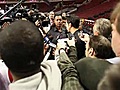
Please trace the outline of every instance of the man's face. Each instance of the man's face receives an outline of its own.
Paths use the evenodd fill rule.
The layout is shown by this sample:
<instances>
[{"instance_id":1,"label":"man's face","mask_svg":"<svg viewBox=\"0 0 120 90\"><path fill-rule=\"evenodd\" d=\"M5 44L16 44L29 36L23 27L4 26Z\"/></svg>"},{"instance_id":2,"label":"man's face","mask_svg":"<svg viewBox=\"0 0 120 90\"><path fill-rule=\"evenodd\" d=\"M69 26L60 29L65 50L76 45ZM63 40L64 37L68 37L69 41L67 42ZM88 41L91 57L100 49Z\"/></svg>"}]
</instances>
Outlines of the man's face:
<instances>
[{"instance_id":1,"label":"man's face","mask_svg":"<svg viewBox=\"0 0 120 90\"><path fill-rule=\"evenodd\" d=\"M65 17L66 17L66 13L62 13L62 16Z\"/></svg>"},{"instance_id":2,"label":"man's face","mask_svg":"<svg viewBox=\"0 0 120 90\"><path fill-rule=\"evenodd\" d=\"M56 16L54 20L54 22L57 27L61 27L62 25L62 16Z\"/></svg>"},{"instance_id":3,"label":"man's face","mask_svg":"<svg viewBox=\"0 0 120 90\"><path fill-rule=\"evenodd\" d=\"M50 12L49 14L49 18L52 19L54 19L54 14L55 16L54 12Z\"/></svg>"},{"instance_id":4,"label":"man's face","mask_svg":"<svg viewBox=\"0 0 120 90\"><path fill-rule=\"evenodd\" d=\"M112 25L112 30L113 28L112 34L112 38L111 42L114 53L115 51L116 56L120 56L120 34L118 32L116 27L117 23L117 18L114 23Z\"/></svg>"}]
</instances>

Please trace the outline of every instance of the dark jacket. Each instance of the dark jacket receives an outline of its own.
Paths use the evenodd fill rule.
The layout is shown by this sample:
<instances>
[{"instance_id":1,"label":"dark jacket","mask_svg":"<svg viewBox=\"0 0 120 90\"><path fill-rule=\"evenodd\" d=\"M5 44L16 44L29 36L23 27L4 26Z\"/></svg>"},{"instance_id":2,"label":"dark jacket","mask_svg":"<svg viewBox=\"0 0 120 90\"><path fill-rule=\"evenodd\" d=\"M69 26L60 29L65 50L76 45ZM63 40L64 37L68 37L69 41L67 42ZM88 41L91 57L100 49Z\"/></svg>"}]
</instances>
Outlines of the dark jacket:
<instances>
[{"instance_id":1,"label":"dark jacket","mask_svg":"<svg viewBox=\"0 0 120 90\"><path fill-rule=\"evenodd\" d=\"M77 49L77 54L78 60L84 57L85 57L85 42L80 39L78 35L79 32L80 34L80 30L77 30L74 34L76 41L75 45Z\"/></svg>"},{"instance_id":2,"label":"dark jacket","mask_svg":"<svg viewBox=\"0 0 120 90\"><path fill-rule=\"evenodd\" d=\"M75 66L77 70L79 75L79 79L81 83L85 89L86 90L97 90L97 86L99 82L104 75L105 70L108 69L108 68L111 64L108 62L104 60L95 58L85 57L87 58L84 58L75 63Z\"/></svg>"},{"instance_id":3,"label":"dark jacket","mask_svg":"<svg viewBox=\"0 0 120 90\"><path fill-rule=\"evenodd\" d=\"M61 71L62 75L62 86L61 90L84 90L84 89L79 82L77 71L75 68L75 67L68 57L66 53L65 52L61 52L58 59L58 65ZM69 55L69 56L72 60L72 58L75 59L76 57L75 53L72 53L70 54ZM71 49L71 52L73 51L74 52L76 51L74 47L69 48Z\"/></svg>"},{"instance_id":4,"label":"dark jacket","mask_svg":"<svg viewBox=\"0 0 120 90\"><path fill-rule=\"evenodd\" d=\"M68 37L71 38L71 37L75 37L75 42L76 40L75 44L77 51L77 58L78 60L84 57L85 57L85 42L80 39L78 35L79 35L80 31L81 30L78 30L73 33L75 34L69 33L68 32Z\"/></svg>"}]
</instances>

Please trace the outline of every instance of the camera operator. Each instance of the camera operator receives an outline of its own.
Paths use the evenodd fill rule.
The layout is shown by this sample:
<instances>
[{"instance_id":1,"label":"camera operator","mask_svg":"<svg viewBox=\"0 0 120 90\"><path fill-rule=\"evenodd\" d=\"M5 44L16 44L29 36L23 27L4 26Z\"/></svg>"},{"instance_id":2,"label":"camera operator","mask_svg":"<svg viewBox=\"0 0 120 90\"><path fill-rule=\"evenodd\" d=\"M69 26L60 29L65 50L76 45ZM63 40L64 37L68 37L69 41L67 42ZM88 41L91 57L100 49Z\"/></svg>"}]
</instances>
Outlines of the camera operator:
<instances>
[{"instance_id":1,"label":"camera operator","mask_svg":"<svg viewBox=\"0 0 120 90\"><path fill-rule=\"evenodd\" d=\"M33 9L28 12L29 19L28 20L34 23L38 28L41 33L42 33L43 37L45 37L47 32L51 29L50 28L48 17L43 13L38 11L37 12L35 8L35 10Z\"/></svg>"}]
</instances>

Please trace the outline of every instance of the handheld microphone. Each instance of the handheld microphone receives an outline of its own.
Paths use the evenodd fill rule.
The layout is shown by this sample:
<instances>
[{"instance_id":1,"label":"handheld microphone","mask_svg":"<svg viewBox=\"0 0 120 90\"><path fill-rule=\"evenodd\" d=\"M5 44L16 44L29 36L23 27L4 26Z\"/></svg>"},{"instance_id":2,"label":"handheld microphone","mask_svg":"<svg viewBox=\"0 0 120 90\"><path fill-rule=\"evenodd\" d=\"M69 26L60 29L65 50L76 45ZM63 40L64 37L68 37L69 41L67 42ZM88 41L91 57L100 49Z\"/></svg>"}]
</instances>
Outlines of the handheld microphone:
<instances>
[{"instance_id":1,"label":"handheld microphone","mask_svg":"<svg viewBox=\"0 0 120 90\"><path fill-rule=\"evenodd\" d=\"M50 46L54 48L56 48L56 45L50 41L48 37L46 35L44 38L44 42Z\"/></svg>"}]
</instances>

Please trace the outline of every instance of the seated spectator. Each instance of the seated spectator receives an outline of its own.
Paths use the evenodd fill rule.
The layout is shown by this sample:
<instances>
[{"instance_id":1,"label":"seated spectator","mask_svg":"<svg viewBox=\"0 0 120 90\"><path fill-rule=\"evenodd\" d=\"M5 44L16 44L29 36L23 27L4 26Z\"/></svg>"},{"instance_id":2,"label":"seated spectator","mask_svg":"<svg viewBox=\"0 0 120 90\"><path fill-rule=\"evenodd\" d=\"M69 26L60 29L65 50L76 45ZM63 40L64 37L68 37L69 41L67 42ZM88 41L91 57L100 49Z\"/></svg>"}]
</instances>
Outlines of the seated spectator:
<instances>
[{"instance_id":1,"label":"seated spectator","mask_svg":"<svg viewBox=\"0 0 120 90\"><path fill-rule=\"evenodd\" d=\"M84 58L75 63L75 65L79 75L79 79L81 83L86 90L96 90L97 88L97 86L101 78L103 77L104 73L104 72L111 64L104 59L108 58L113 57L111 54L112 50L111 45L109 40L103 36L99 35L100 36L92 36L90 37L90 41L86 43L86 58Z\"/></svg>"},{"instance_id":2,"label":"seated spectator","mask_svg":"<svg viewBox=\"0 0 120 90\"><path fill-rule=\"evenodd\" d=\"M19 20L6 27L0 34L0 49L1 57L4 62L11 72L13 77L13 81L9 86L9 90L60 90L61 88L61 74L56 61L50 60L43 62L43 44L44 46L43 39L42 34L41 34L36 26L28 21L25 21Z\"/></svg>"}]
</instances>

